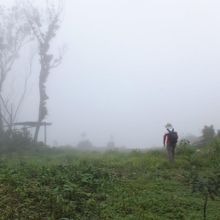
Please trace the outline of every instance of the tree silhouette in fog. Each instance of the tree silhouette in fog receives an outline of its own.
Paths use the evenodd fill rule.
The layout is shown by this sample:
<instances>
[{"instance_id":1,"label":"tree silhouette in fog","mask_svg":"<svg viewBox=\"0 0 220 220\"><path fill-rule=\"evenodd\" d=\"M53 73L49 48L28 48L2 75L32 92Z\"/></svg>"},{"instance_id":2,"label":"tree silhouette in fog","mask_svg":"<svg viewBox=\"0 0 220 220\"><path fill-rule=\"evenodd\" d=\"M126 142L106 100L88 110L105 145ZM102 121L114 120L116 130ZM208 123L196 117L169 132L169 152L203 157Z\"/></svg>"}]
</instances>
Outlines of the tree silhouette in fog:
<instances>
[{"instance_id":1,"label":"tree silhouette in fog","mask_svg":"<svg viewBox=\"0 0 220 220\"><path fill-rule=\"evenodd\" d=\"M29 36L30 32L30 28L21 7L17 3L11 7L0 6L0 131L2 134L4 125L11 127L12 122L15 117L9 105L13 104L3 96L4 85L7 78L15 62L19 57L19 53L22 47L30 40Z\"/></svg>"},{"instance_id":2,"label":"tree silhouette in fog","mask_svg":"<svg viewBox=\"0 0 220 220\"><path fill-rule=\"evenodd\" d=\"M204 143L205 144L209 143L215 136L215 130L213 125L207 126L206 124L202 130L202 140Z\"/></svg>"},{"instance_id":3,"label":"tree silhouette in fog","mask_svg":"<svg viewBox=\"0 0 220 220\"><path fill-rule=\"evenodd\" d=\"M34 136L34 141L37 141L41 123L45 118L48 113L47 106L47 102L48 96L46 92L46 84L47 80L52 68L56 67L60 64L62 60L62 56L55 57L50 51L51 47L51 42L55 37L60 25L60 14L62 10L61 6L61 1L59 1L60 5L56 6L51 2L47 1L46 5L46 9L43 11L29 3L26 7L26 12L27 18L31 28L33 35L37 41L38 45L38 52L40 60L39 86L39 96L40 102L39 100L38 115L37 124Z\"/></svg>"}]
</instances>

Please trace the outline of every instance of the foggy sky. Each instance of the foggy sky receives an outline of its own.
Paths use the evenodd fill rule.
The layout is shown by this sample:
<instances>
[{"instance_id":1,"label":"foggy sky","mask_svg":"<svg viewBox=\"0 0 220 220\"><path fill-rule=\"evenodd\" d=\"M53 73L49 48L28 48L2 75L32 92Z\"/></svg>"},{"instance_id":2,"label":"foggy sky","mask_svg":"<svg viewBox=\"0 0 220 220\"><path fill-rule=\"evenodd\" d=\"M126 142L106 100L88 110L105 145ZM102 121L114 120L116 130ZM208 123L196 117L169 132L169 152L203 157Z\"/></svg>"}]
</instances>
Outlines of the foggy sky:
<instances>
[{"instance_id":1,"label":"foggy sky","mask_svg":"<svg viewBox=\"0 0 220 220\"><path fill-rule=\"evenodd\" d=\"M168 122L172 123L181 136L189 134L199 135L203 126L212 124L220 130L220 94L219 90L220 80L220 2L216 0L187 0L183 1L169 0L113 0L109 1L97 0L66 0L62 24L53 46L54 51L63 45L67 48L62 64L50 74L47 85L49 98L48 105L49 114L47 120L54 124L49 130L49 141L52 145L56 141L60 144L76 144L81 139L80 134L84 131L93 144L104 147L112 135L118 146L148 147L161 145L163 132L165 132L164 125ZM36 120L37 114L37 86L32 88L20 115L19 120ZM37 75L37 64L35 71Z\"/></svg>"}]
</instances>

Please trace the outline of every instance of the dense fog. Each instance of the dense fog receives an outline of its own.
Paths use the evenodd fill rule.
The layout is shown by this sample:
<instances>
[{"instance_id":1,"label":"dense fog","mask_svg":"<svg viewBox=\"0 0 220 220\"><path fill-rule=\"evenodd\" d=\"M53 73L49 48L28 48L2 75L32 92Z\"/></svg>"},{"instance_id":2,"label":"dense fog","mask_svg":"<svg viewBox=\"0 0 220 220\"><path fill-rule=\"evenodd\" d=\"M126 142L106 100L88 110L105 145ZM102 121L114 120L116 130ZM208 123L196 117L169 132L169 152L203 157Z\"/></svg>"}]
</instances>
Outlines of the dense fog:
<instances>
[{"instance_id":1,"label":"dense fog","mask_svg":"<svg viewBox=\"0 0 220 220\"><path fill-rule=\"evenodd\" d=\"M219 90L220 80L220 28L220 2L216 0L187 0L183 1L169 0L146 1L118 0L105 1L101 0L79 0L66 0L62 10L60 27L51 45L51 51L55 54L63 53L62 63L56 68L52 69L47 81L48 106L48 114L45 120L53 124L48 129L48 143L54 145L75 145L82 139L88 139L96 146L106 146L107 142L114 141L117 146L137 147L139 148L157 146L161 146L166 123L170 122L178 132L181 138L191 134L199 136L204 125L209 125L213 124L216 129L220 129L220 94ZM31 62L31 72L24 101L18 113L16 121L36 121L39 101L38 93L39 61L36 43L32 42L23 48L18 59L12 69L12 73L7 80L5 95L16 101L18 94L22 93L25 77L30 69ZM0 0L4 4L8 6L14 1ZM43 128L39 133L43 138Z\"/></svg>"}]
</instances>

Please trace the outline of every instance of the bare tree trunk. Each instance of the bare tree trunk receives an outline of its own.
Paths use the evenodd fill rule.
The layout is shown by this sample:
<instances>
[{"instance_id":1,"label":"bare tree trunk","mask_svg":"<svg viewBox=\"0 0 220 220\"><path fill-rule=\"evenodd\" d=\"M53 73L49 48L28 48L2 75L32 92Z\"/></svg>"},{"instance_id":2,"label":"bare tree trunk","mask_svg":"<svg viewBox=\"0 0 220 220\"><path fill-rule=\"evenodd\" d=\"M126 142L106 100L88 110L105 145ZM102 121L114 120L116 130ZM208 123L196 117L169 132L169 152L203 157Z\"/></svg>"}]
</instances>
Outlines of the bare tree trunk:
<instances>
[{"instance_id":1,"label":"bare tree trunk","mask_svg":"<svg viewBox=\"0 0 220 220\"><path fill-rule=\"evenodd\" d=\"M39 132L40 128L40 123L38 123L35 130L34 141L34 143L36 143L38 139Z\"/></svg>"},{"instance_id":2,"label":"bare tree trunk","mask_svg":"<svg viewBox=\"0 0 220 220\"><path fill-rule=\"evenodd\" d=\"M3 123L2 112L1 107L1 103L0 105L0 135L3 134L4 129L3 126L4 128Z\"/></svg>"},{"instance_id":3,"label":"bare tree trunk","mask_svg":"<svg viewBox=\"0 0 220 220\"><path fill-rule=\"evenodd\" d=\"M2 104L0 101L0 135L3 134L4 130L3 115L2 108ZM2 76L0 78L1 78L0 83L0 98L2 94ZM0 74L2 75L2 73Z\"/></svg>"},{"instance_id":4,"label":"bare tree trunk","mask_svg":"<svg viewBox=\"0 0 220 220\"><path fill-rule=\"evenodd\" d=\"M43 102L42 100L43 98L42 92L43 86L40 78L39 83L39 92L40 100L38 114L38 119L35 131L34 138L34 142L35 144L38 140L39 133L42 120L43 120L42 114ZM41 72L42 74L42 71Z\"/></svg>"}]
</instances>

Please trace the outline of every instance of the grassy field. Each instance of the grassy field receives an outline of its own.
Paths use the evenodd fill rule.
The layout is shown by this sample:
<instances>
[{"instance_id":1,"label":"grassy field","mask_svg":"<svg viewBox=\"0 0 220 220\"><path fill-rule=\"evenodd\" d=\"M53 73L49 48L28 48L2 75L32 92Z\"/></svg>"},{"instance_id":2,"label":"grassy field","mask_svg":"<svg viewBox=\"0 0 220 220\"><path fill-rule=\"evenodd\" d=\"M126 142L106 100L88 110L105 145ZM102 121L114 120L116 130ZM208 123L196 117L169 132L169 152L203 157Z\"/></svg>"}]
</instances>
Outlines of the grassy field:
<instances>
[{"instance_id":1,"label":"grassy field","mask_svg":"<svg viewBox=\"0 0 220 220\"><path fill-rule=\"evenodd\" d=\"M92 219L96 220L103 219L145 219L160 220L171 219L175 220L182 219L188 220L193 219L203 219L203 208L204 198L202 193L192 193L192 173L196 172L201 178L205 178L215 172L220 172L220 151L218 145L215 149L205 148L199 151L190 148L184 147L178 150L175 163L171 164L167 162L165 152L157 150L148 152L134 151L130 152L110 151L102 153L94 152L83 152L67 149L63 150L51 149L39 151L40 152L0 155L0 219L22 219L26 220L30 219L43 220L61 219L65 220L76 219ZM208 201L207 212L207 219L214 220L220 219L220 200L217 196L216 199Z\"/></svg>"}]
</instances>

